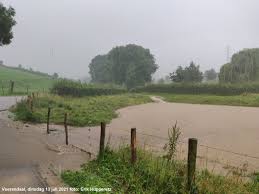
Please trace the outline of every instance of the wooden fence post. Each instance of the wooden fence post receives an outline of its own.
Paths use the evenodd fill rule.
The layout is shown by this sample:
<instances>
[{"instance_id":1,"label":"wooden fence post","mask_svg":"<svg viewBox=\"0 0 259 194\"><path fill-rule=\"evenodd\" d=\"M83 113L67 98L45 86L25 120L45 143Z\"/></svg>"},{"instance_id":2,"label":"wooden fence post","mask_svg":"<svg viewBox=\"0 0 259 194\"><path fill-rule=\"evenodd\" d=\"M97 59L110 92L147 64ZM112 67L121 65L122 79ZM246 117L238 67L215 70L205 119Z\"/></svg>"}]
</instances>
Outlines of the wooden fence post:
<instances>
[{"instance_id":1,"label":"wooden fence post","mask_svg":"<svg viewBox=\"0 0 259 194\"><path fill-rule=\"evenodd\" d=\"M14 81L11 80L10 83L10 93L13 94L14 88Z\"/></svg>"},{"instance_id":2,"label":"wooden fence post","mask_svg":"<svg viewBox=\"0 0 259 194\"><path fill-rule=\"evenodd\" d=\"M49 124L50 116L51 109L52 108L48 107L47 120L47 134L50 134Z\"/></svg>"},{"instance_id":3,"label":"wooden fence post","mask_svg":"<svg viewBox=\"0 0 259 194\"><path fill-rule=\"evenodd\" d=\"M100 140L99 155L100 158L102 158L104 153L105 143L105 134L106 124L103 122L101 122L101 127Z\"/></svg>"},{"instance_id":4,"label":"wooden fence post","mask_svg":"<svg viewBox=\"0 0 259 194\"><path fill-rule=\"evenodd\" d=\"M2 84L2 90L3 96L5 93L4 92L4 88Z\"/></svg>"},{"instance_id":5,"label":"wooden fence post","mask_svg":"<svg viewBox=\"0 0 259 194\"><path fill-rule=\"evenodd\" d=\"M197 139L193 138L190 138L188 141L188 174L187 187L189 191L193 188L192 187L195 183L195 172L196 164L197 148Z\"/></svg>"},{"instance_id":6,"label":"wooden fence post","mask_svg":"<svg viewBox=\"0 0 259 194\"><path fill-rule=\"evenodd\" d=\"M68 144L68 134L67 121L67 114L66 112L64 116L64 120L65 134L65 140L67 146Z\"/></svg>"},{"instance_id":7,"label":"wooden fence post","mask_svg":"<svg viewBox=\"0 0 259 194\"><path fill-rule=\"evenodd\" d=\"M30 97L30 109L32 113L33 111L33 98Z\"/></svg>"},{"instance_id":8,"label":"wooden fence post","mask_svg":"<svg viewBox=\"0 0 259 194\"><path fill-rule=\"evenodd\" d=\"M135 163L137 158L136 149L136 128L132 128L131 131L131 163L133 164Z\"/></svg>"}]
</instances>

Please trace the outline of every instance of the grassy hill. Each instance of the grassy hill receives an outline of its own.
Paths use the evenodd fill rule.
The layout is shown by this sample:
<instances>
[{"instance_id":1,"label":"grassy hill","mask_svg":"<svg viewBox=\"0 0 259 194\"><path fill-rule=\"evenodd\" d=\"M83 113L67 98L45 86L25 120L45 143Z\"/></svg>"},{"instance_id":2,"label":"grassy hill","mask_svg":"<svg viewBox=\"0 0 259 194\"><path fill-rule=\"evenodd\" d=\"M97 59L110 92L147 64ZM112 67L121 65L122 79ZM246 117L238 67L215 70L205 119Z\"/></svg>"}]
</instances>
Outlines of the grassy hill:
<instances>
[{"instance_id":1,"label":"grassy hill","mask_svg":"<svg viewBox=\"0 0 259 194\"><path fill-rule=\"evenodd\" d=\"M14 81L14 94L27 94L27 92L45 91L49 90L49 89L55 81L50 75L44 73L31 71L24 69L22 69L0 65L0 95L9 95L10 93L10 80Z\"/></svg>"}]
</instances>

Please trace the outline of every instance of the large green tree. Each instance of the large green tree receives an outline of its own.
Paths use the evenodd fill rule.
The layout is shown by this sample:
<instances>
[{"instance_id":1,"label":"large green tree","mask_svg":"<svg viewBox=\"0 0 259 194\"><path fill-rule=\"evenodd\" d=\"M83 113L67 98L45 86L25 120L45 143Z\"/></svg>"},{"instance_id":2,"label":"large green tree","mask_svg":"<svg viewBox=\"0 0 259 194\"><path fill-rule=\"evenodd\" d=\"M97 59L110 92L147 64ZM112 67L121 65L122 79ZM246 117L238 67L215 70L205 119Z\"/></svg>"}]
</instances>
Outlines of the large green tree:
<instances>
[{"instance_id":1,"label":"large green tree","mask_svg":"<svg viewBox=\"0 0 259 194\"><path fill-rule=\"evenodd\" d=\"M90 72L89 72L92 78L92 82L108 82L122 85L126 85L129 89L139 85L143 85L147 82L150 82L152 78L152 74L156 71L158 67L156 63L154 57L149 50L137 45L130 44L125 46L119 46L114 48L106 55L99 55L94 58L89 65Z\"/></svg>"},{"instance_id":2,"label":"large green tree","mask_svg":"<svg viewBox=\"0 0 259 194\"><path fill-rule=\"evenodd\" d=\"M6 45L10 44L13 37L12 27L17 23L16 22L14 19L15 14L15 10L11 7L5 7L0 1L0 46Z\"/></svg>"},{"instance_id":3,"label":"large green tree","mask_svg":"<svg viewBox=\"0 0 259 194\"><path fill-rule=\"evenodd\" d=\"M194 64L194 62L191 62L189 66L185 67L184 69L180 66L179 65L175 72L171 73L170 74L170 79L174 82L201 82L203 78L202 73L199 69L199 66Z\"/></svg>"},{"instance_id":4,"label":"large green tree","mask_svg":"<svg viewBox=\"0 0 259 194\"><path fill-rule=\"evenodd\" d=\"M104 83L111 82L112 77L111 72L111 68L109 64L110 64L108 60L107 59L107 55L96 55L98 56L94 57L89 65L90 72L89 70L89 72L91 76L91 81L97 83Z\"/></svg>"},{"instance_id":5,"label":"large green tree","mask_svg":"<svg viewBox=\"0 0 259 194\"><path fill-rule=\"evenodd\" d=\"M224 64L220 69L219 78L220 82L229 82L234 83L241 82L258 81L259 79L259 50L258 48L256 49L246 49L239 52L233 55L230 63Z\"/></svg>"}]
</instances>

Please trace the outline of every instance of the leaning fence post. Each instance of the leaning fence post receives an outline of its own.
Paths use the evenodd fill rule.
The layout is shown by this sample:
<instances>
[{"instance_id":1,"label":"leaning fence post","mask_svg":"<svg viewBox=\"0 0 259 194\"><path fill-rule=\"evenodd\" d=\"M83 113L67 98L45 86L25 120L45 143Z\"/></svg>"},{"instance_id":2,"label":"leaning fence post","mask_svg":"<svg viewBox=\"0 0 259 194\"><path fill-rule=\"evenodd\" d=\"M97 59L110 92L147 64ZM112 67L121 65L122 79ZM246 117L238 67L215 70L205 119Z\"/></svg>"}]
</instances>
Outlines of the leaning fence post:
<instances>
[{"instance_id":1,"label":"leaning fence post","mask_svg":"<svg viewBox=\"0 0 259 194\"><path fill-rule=\"evenodd\" d=\"M50 134L49 123L50 117L50 113L51 109L52 108L48 107L47 120L47 134Z\"/></svg>"},{"instance_id":2,"label":"leaning fence post","mask_svg":"<svg viewBox=\"0 0 259 194\"><path fill-rule=\"evenodd\" d=\"M99 155L100 158L102 158L104 153L104 149L105 139L105 134L106 124L103 122L101 122L101 127L100 140Z\"/></svg>"},{"instance_id":3,"label":"leaning fence post","mask_svg":"<svg viewBox=\"0 0 259 194\"><path fill-rule=\"evenodd\" d=\"M11 80L10 83L10 93L13 94L14 88L14 81Z\"/></svg>"},{"instance_id":4,"label":"leaning fence post","mask_svg":"<svg viewBox=\"0 0 259 194\"><path fill-rule=\"evenodd\" d=\"M188 174L187 187L189 191L190 191L195 182L195 172L196 164L197 148L197 139L193 138L190 138L188 141L188 171L187 176Z\"/></svg>"},{"instance_id":5,"label":"leaning fence post","mask_svg":"<svg viewBox=\"0 0 259 194\"><path fill-rule=\"evenodd\" d=\"M133 165L136 161L137 156L136 153L136 128L131 128L131 162Z\"/></svg>"},{"instance_id":6,"label":"leaning fence post","mask_svg":"<svg viewBox=\"0 0 259 194\"><path fill-rule=\"evenodd\" d=\"M67 114L66 112L64 116L64 120L65 134L65 140L67 146L68 144L68 134L67 121Z\"/></svg>"}]
</instances>

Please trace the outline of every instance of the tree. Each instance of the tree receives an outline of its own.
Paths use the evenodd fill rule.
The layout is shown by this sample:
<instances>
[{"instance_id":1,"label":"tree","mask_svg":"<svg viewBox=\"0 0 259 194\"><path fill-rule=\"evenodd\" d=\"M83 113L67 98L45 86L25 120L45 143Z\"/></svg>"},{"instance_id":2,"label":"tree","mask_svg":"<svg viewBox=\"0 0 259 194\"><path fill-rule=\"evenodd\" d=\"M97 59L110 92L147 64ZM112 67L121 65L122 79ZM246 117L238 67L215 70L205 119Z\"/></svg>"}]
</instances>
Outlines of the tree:
<instances>
[{"instance_id":1,"label":"tree","mask_svg":"<svg viewBox=\"0 0 259 194\"><path fill-rule=\"evenodd\" d=\"M179 65L175 72L171 73L170 74L170 79L174 82L183 82L184 80L184 78L185 70L180 66Z\"/></svg>"},{"instance_id":2,"label":"tree","mask_svg":"<svg viewBox=\"0 0 259 194\"><path fill-rule=\"evenodd\" d=\"M257 49L246 49L239 52L233 55L230 63L225 64L221 66L219 76L219 81L221 82L225 82L236 83L241 82L258 81L259 79L259 48L255 48Z\"/></svg>"},{"instance_id":3,"label":"tree","mask_svg":"<svg viewBox=\"0 0 259 194\"><path fill-rule=\"evenodd\" d=\"M52 75L53 79L58 79L59 76L58 73L57 74L56 72Z\"/></svg>"},{"instance_id":4,"label":"tree","mask_svg":"<svg viewBox=\"0 0 259 194\"><path fill-rule=\"evenodd\" d=\"M160 84L164 84L165 83L165 79L163 78L159 78L161 79L158 79L157 83Z\"/></svg>"},{"instance_id":5,"label":"tree","mask_svg":"<svg viewBox=\"0 0 259 194\"><path fill-rule=\"evenodd\" d=\"M108 60L107 59L107 55L96 55L98 56L94 57L89 65L90 72L89 70L89 72L91 76L91 81L97 83L103 83L112 82L111 71L110 67L111 68L109 64L110 64Z\"/></svg>"},{"instance_id":6,"label":"tree","mask_svg":"<svg viewBox=\"0 0 259 194\"><path fill-rule=\"evenodd\" d=\"M205 71L204 76L206 79L207 80L215 80L217 78L217 74L215 70L212 68L212 69Z\"/></svg>"},{"instance_id":7,"label":"tree","mask_svg":"<svg viewBox=\"0 0 259 194\"><path fill-rule=\"evenodd\" d=\"M12 27L16 24L16 21L14 19L15 14L15 10L11 7L7 8L1 3L0 4L0 46L6 45L10 44L13 37Z\"/></svg>"},{"instance_id":8,"label":"tree","mask_svg":"<svg viewBox=\"0 0 259 194\"><path fill-rule=\"evenodd\" d=\"M89 65L90 73L93 82L108 82L127 86L127 88L131 88L135 87L139 85L143 85L147 82L150 82L152 78L152 74L156 71L158 67L153 56L148 49L132 44L124 46L119 46L114 48L106 55L99 55L94 58Z\"/></svg>"},{"instance_id":9,"label":"tree","mask_svg":"<svg viewBox=\"0 0 259 194\"><path fill-rule=\"evenodd\" d=\"M185 67L184 69L180 66L178 66L177 70L175 72L171 73L170 74L170 79L174 82L201 82L203 78L202 73L199 69L199 66L194 64L194 62L191 62L189 66Z\"/></svg>"}]
</instances>

